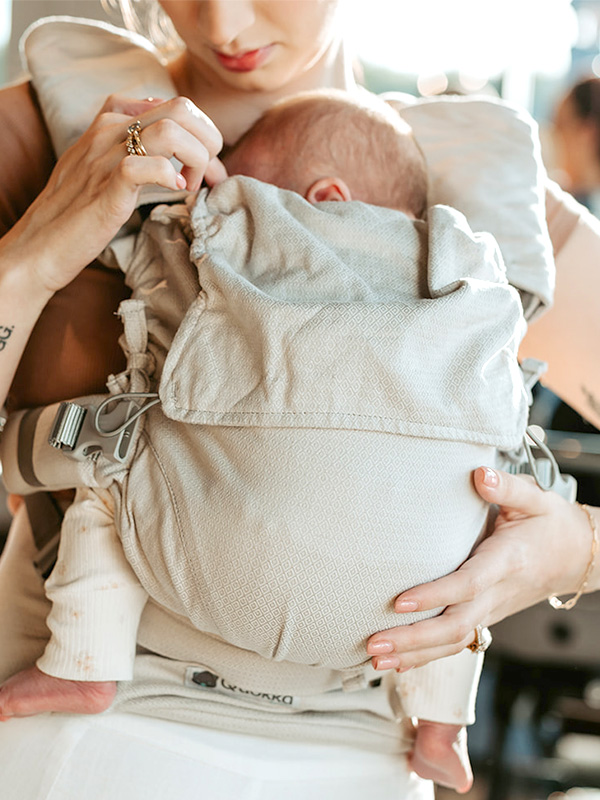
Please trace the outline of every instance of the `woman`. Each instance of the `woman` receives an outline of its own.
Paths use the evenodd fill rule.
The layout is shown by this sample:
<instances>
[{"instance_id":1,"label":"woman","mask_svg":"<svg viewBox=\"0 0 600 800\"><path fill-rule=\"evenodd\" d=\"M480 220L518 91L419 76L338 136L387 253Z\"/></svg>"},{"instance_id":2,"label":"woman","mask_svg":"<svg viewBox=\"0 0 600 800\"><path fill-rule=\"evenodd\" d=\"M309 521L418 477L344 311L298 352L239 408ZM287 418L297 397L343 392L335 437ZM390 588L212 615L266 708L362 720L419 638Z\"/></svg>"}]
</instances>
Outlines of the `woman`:
<instances>
[{"instance_id":1,"label":"woman","mask_svg":"<svg viewBox=\"0 0 600 800\"><path fill-rule=\"evenodd\" d=\"M230 145L275 99L300 89L320 86L353 87L350 70L337 34L335 0L242 2L203 0L197 3L162 0L187 49L170 65L171 75L180 94L194 101L132 101L113 97L82 139L61 159L46 188L0 243L0 321L4 327L0 394L5 395L28 338L44 306L106 245L132 213L140 186L152 182L171 189L198 188L203 177L210 183L218 182L223 174L215 157L223 142ZM73 770L74 760L84 763L87 777L86 797L161 795L160 781L167 781L170 794L184 771L188 781L177 784L185 792L190 780L198 781L198 771L178 769L172 757L167 768L156 752L150 757L150 739L159 738L163 751L170 736L179 757L190 742L182 743L180 730L161 723L151 730L140 722L139 730L111 728L113 716L80 734L84 721L15 720L3 729L0 750L9 761L53 741L57 763L44 768L44 780L14 762L23 785L9 784L9 797L22 798L56 790L62 796L81 796L81 774ZM305 747L272 742L267 774L259 769L254 739L217 733L200 731L193 743L194 754L209 742L218 755L201 774L208 797L283 795L289 797L356 796L380 787L396 786L398 797L428 797L428 789L397 770L397 761L356 751ZM27 189L9 208L14 220L44 183L51 165L48 141L28 87L21 86L5 92L0 105L12 119L25 119L32 135L27 148L14 151L14 168L34 166ZM456 651L472 642L475 625L493 620L494 614L478 608L467 613L457 636L454 625L441 622L441 636L455 641L437 645L433 657ZM132 117L141 119L149 158L124 157L124 135ZM106 764L117 758L119 735L127 742L128 763L135 777L107 769ZM427 661L427 622L415 627L412 653ZM45 631L31 631L30 648L16 655L26 663L36 654ZM77 758L70 759L68 770L62 770L65 739L76 742ZM33 543L24 539L10 543L11 550L22 548L21 564L26 564ZM223 752L237 752L239 763L222 768ZM186 165L178 175L167 159L174 154ZM134 734L145 741L141 756L131 749ZM85 270L78 285L87 287L95 270ZM12 573L13 586L3 583L9 599L21 575ZM79 385L74 394L95 389L92 376L84 389ZM118 285L104 296L114 301L120 293ZM99 785L99 772L112 783ZM328 760L325 771L317 765L322 758ZM492 539L505 552L502 537ZM278 759L286 768L275 768ZM46 335L50 350L54 342Z\"/></svg>"}]
</instances>

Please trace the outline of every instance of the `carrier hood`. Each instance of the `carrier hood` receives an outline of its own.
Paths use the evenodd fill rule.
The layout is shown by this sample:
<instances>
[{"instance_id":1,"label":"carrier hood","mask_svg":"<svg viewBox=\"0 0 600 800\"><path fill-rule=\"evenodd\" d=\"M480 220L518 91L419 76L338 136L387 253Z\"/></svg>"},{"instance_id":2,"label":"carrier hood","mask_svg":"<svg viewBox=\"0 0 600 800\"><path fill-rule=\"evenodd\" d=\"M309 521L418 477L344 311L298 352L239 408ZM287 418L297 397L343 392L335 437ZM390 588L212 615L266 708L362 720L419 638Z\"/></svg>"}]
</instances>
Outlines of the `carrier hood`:
<instances>
[{"instance_id":1,"label":"carrier hood","mask_svg":"<svg viewBox=\"0 0 600 800\"><path fill-rule=\"evenodd\" d=\"M462 214L446 206L431 207L427 222L411 220L399 212L358 202L309 204L299 195L247 178L233 177L211 191L201 192L192 211L193 242L190 255L198 270L201 292L189 309L175 337L164 366L159 392L165 414L173 420L209 425L356 429L479 443L504 448L518 447L526 427L528 404L516 353L525 328L519 295L507 282L500 250L491 234L473 234Z\"/></svg>"}]
</instances>

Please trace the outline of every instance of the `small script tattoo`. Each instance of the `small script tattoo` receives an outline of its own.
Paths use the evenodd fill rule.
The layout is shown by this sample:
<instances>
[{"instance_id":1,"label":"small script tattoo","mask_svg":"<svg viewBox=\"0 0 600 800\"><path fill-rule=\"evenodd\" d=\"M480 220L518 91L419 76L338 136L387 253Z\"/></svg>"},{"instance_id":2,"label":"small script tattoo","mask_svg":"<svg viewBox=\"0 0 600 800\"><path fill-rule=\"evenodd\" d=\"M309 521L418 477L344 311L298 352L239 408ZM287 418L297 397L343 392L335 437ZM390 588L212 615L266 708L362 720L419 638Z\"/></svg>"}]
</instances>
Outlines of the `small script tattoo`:
<instances>
[{"instance_id":1,"label":"small script tattoo","mask_svg":"<svg viewBox=\"0 0 600 800\"><path fill-rule=\"evenodd\" d=\"M9 340L14 329L14 325L8 327L4 326L0 326L0 352L4 350Z\"/></svg>"}]
</instances>

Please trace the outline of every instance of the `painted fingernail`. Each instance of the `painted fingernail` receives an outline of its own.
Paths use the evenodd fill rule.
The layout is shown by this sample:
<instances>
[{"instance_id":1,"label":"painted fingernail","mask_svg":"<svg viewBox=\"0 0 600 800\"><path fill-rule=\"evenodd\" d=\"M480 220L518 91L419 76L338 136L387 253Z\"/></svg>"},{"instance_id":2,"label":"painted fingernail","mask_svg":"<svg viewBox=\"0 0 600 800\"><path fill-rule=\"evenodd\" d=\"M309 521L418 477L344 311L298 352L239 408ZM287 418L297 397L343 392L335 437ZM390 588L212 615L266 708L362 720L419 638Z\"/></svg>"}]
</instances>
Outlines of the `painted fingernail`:
<instances>
[{"instance_id":1,"label":"painted fingernail","mask_svg":"<svg viewBox=\"0 0 600 800\"><path fill-rule=\"evenodd\" d=\"M187 187L187 183L186 179L181 173L177 173L176 178L176 182L178 186L182 189L188 188Z\"/></svg>"},{"instance_id":2,"label":"painted fingernail","mask_svg":"<svg viewBox=\"0 0 600 800\"><path fill-rule=\"evenodd\" d=\"M395 611L398 613L403 613L410 612L418 610L418 603L414 600L404 599L396 602L395 605Z\"/></svg>"},{"instance_id":3,"label":"painted fingernail","mask_svg":"<svg viewBox=\"0 0 600 800\"><path fill-rule=\"evenodd\" d=\"M394 647L391 641L383 640L376 640L378 641L371 642L367 644L367 652L372 655L384 654L388 654L394 652Z\"/></svg>"},{"instance_id":4,"label":"painted fingernail","mask_svg":"<svg viewBox=\"0 0 600 800\"><path fill-rule=\"evenodd\" d=\"M394 658L386 657L378 657L374 660L373 665L376 670L384 670L397 668L398 664L398 659Z\"/></svg>"},{"instance_id":5,"label":"painted fingernail","mask_svg":"<svg viewBox=\"0 0 600 800\"><path fill-rule=\"evenodd\" d=\"M499 477L496 471L488 467L483 467L483 475L482 480L483 484L491 488L497 487L499 483Z\"/></svg>"}]
</instances>

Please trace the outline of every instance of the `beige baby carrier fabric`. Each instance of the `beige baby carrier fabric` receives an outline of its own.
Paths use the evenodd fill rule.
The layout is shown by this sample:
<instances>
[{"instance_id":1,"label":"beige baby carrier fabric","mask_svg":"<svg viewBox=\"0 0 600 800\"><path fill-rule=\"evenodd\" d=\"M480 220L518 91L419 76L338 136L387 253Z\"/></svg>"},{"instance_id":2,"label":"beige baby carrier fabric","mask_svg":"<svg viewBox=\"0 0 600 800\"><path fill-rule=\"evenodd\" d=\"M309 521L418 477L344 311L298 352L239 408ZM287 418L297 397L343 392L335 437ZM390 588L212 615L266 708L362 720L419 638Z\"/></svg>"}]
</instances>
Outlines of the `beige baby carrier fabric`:
<instances>
[{"instance_id":1,"label":"beige baby carrier fabric","mask_svg":"<svg viewBox=\"0 0 600 800\"><path fill-rule=\"evenodd\" d=\"M187 311L171 345L167 340L185 300L173 293L167 250L158 220L126 267L137 296L145 295L160 404L147 413L143 435L121 491L119 524L126 553L150 595L199 629L269 659L346 669L365 662L365 634L395 624L389 586L398 591L453 570L467 555L485 523L486 507L470 486L470 471L480 463L498 463L497 450L518 448L524 433L528 405L515 353L524 328L518 295L506 282L497 246L491 237L472 235L461 215L442 207L431 209L429 226L394 212L357 203L313 207L297 195L245 178L234 178L199 199L191 214L195 238L190 252L201 290ZM147 262L168 265L148 283Z\"/></svg>"}]
</instances>

